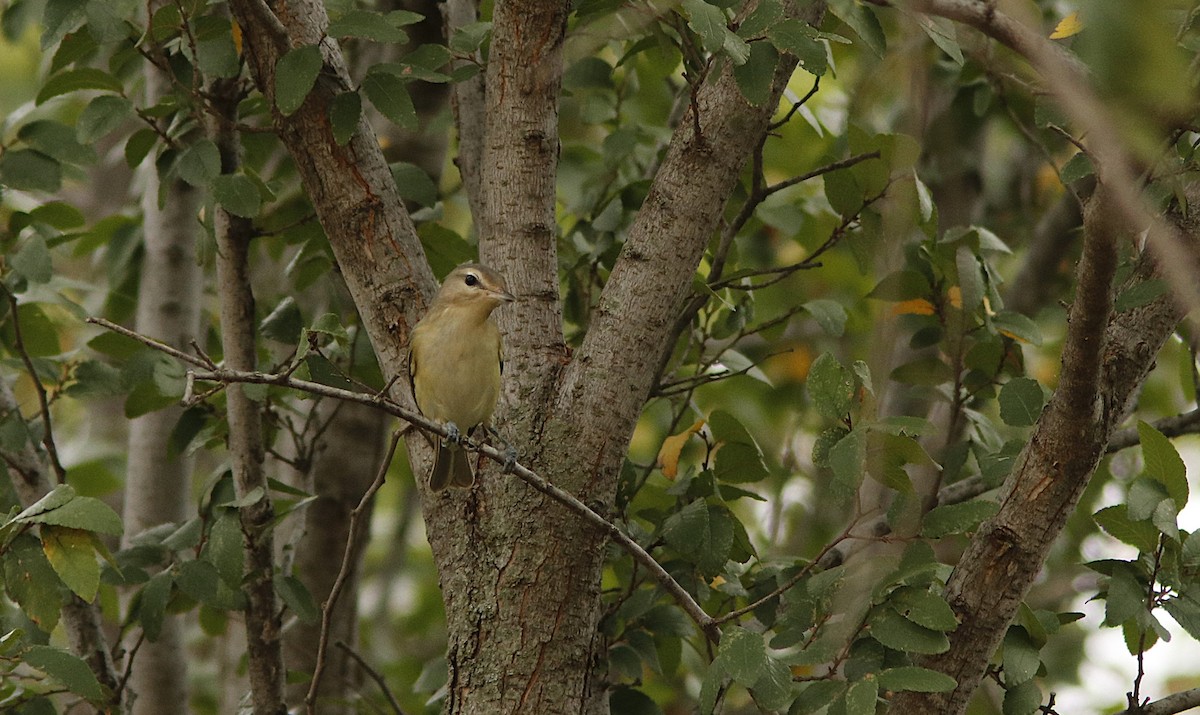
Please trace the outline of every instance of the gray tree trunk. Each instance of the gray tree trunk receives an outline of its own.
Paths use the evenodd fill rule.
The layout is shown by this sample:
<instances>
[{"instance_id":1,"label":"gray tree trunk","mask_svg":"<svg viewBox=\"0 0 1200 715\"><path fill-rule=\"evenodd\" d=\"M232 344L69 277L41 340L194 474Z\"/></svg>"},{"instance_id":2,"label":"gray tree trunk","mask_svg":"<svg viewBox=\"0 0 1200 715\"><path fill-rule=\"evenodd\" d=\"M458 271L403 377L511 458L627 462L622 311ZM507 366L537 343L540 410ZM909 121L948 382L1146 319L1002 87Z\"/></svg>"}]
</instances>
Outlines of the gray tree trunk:
<instances>
[{"instance_id":1,"label":"gray tree trunk","mask_svg":"<svg viewBox=\"0 0 1200 715\"><path fill-rule=\"evenodd\" d=\"M202 276L197 260L199 192L177 179L166 188L163 206L159 207L160 184L153 161L143 166L143 193L142 197L144 254L137 303L136 330L185 351L191 341L198 338ZM168 453L168 439L183 409L174 406L130 420L124 500L124 547L133 537L156 524L185 521L190 501L191 458ZM183 647L183 617L166 615L157 641L143 643L137 652L128 686L134 694L132 715L154 715L171 710L188 701L186 658ZM154 68L147 75L147 100L152 105L168 90L167 80Z\"/></svg>"}]
</instances>

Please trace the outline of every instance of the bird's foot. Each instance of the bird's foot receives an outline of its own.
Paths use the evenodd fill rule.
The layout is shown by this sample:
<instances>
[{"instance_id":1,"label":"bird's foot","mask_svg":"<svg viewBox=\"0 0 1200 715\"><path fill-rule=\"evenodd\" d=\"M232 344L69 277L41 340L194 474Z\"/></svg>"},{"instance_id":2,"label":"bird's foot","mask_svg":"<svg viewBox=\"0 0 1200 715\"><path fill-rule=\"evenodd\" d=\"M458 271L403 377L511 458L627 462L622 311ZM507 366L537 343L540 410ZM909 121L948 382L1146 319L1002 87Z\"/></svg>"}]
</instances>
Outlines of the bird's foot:
<instances>
[{"instance_id":1,"label":"bird's foot","mask_svg":"<svg viewBox=\"0 0 1200 715\"><path fill-rule=\"evenodd\" d=\"M463 440L463 435L455 423L451 422L447 422L445 426L447 432L446 439L448 443L455 445L460 445Z\"/></svg>"},{"instance_id":2,"label":"bird's foot","mask_svg":"<svg viewBox=\"0 0 1200 715\"><path fill-rule=\"evenodd\" d=\"M510 473L515 467L519 458L519 451L499 434L500 433L489 425L486 429L488 436L493 437L500 443L504 456L504 461L502 467L503 473Z\"/></svg>"}]
</instances>

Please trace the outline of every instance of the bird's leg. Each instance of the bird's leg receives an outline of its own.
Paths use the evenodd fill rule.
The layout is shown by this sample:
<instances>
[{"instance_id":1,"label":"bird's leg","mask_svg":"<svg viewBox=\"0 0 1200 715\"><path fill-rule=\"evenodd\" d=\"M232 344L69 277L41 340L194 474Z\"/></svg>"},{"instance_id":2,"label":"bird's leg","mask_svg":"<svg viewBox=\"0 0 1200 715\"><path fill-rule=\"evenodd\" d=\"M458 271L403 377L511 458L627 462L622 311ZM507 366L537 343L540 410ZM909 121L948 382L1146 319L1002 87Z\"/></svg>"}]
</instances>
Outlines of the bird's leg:
<instances>
[{"instance_id":1,"label":"bird's leg","mask_svg":"<svg viewBox=\"0 0 1200 715\"><path fill-rule=\"evenodd\" d=\"M507 473L513 470L518 460L519 454L515 447L502 437L499 432L489 425L485 425L485 431L486 435L493 436L501 443L505 456L505 460L503 464L503 473Z\"/></svg>"},{"instance_id":2,"label":"bird's leg","mask_svg":"<svg viewBox=\"0 0 1200 715\"><path fill-rule=\"evenodd\" d=\"M455 423L448 421L445 426L447 432L446 439L447 442L454 445L458 445L462 443L464 437Z\"/></svg>"}]
</instances>

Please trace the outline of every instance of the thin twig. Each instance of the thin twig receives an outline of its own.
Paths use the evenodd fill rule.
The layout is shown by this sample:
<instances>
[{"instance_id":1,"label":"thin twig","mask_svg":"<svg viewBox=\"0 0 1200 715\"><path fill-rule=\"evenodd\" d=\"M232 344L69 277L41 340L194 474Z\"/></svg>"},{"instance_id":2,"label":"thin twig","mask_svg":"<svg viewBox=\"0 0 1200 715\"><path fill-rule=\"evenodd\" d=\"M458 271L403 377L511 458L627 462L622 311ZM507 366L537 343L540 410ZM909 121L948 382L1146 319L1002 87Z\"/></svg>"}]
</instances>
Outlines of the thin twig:
<instances>
[{"instance_id":1,"label":"thin twig","mask_svg":"<svg viewBox=\"0 0 1200 715\"><path fill-rule=\"evenodd\" d=\"M316 713L315 705L322 675L325 668L330 627L332 622L334 608L351 571L355 546L358 536L361 515L384 483L388 469L394 457L402 432L397 429L393 434L386 454L374 480L355 507L350 511L348 534L339 571L328 596L322 607L321 625L314 670L308 691L305 697L306 710L311 715Z\"/></svg>"},{"instance_id":2,"label":"thin twig","mask_svg":"<svg viewBox=\"0 0 1200 715\"><path fill-rule=\"evenodd\" d=\"M339 640L334 644L341 649L359 665L368 676L372 678L377 684L390 705L395 715L404 715L402 709L380 673L371 667L360 654L344 642Z\"/></svg>"},{"instance_id":3,"label":"thin twig","mask_svg":"<svg viewBox=\"0 0 1200 715\"><path fill-rule=\"evenodd\" d=\"M18 309L18 302L16 296L6 291L8 299L14 334L14 347L18 353L34 385L39 402L44 431L42 442L46 450L58 484L64 484L66 480L65 470L60 460L54 436L48 394L38 374L31 358L24 344Z\"/></svg>"}]
</instances>

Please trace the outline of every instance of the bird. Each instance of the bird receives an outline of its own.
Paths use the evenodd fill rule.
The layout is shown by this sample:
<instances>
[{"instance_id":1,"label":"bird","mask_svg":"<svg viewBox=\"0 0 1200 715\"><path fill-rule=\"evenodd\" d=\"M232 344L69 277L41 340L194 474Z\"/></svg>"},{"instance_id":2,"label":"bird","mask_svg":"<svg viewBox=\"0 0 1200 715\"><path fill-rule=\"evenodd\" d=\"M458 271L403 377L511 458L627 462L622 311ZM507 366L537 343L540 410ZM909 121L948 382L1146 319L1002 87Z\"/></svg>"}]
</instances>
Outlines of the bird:
<instances>
[{"instance_id":1,"label":"bird","mask_svg":"<svg viewBox=\"0 0 1200 715\"><path fill-rule=\"evenodd\" d=\"M438 442L428 484L433 491L442 491L450 486L468 488L474 484L475 476L469 457L460 445L463 436L491 419L499 395L503 359L500 331L491 316L497 307L515 300L500 272L478 263L467 263L458 266L447 276L428 311L412 331L410 342L409 379L417 407L424 416L447 425L448 438Z\"/></svg>"}]
</instances>

